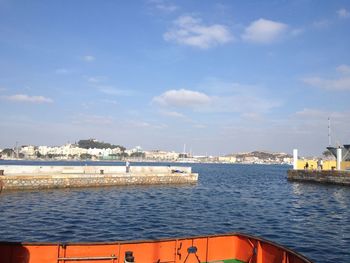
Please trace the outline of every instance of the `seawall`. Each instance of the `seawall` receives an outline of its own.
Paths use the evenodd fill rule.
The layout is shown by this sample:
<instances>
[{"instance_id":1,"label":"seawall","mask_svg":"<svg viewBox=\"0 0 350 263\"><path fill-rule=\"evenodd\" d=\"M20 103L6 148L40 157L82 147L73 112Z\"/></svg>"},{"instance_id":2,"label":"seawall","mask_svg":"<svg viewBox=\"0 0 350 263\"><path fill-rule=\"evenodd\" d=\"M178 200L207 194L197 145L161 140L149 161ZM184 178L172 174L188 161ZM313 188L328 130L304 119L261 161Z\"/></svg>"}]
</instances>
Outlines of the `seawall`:
<instances>
[{"instance_id":1,"label":"seawall","mask_svg":"<svg viewBox=\"0 0 350 263\"><path fill-rule=\"evenodd\" d=\"M350 186L350 171L325 170L289 170L288 173L288 180L295 181L313 182L331 184L347 185Z\"/></svg>"},{"instance_id":2,"label":"seawall","mask_svg":"<svg viewBox=\"0 0 350 263\"><path fill-rule=\"evenodd\" d=\"M192 172L190 167L181 167L173 166L169 167L161 166L130 166L130 170L127 174L125 166L37 166L15 165L8 165L6 166L0 166L0 190L4 191L9 190L45 189L58 188L89 187L111 186L132 185L172 184L183 184L196 183L198 180L198 174Z\"/></svg>"}]
</instances>

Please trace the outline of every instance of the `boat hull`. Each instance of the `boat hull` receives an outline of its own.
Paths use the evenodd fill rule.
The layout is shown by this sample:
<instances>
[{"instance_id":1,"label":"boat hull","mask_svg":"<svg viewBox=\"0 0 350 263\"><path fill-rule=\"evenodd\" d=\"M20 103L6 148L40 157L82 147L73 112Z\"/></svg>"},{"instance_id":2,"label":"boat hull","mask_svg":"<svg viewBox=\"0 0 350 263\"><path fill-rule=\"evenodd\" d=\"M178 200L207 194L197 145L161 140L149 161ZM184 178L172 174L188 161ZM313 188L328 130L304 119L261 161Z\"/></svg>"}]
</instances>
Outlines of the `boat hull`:
<instances>
[{"instance_id":1,"label":"boat hull","mask_svg":"<svg viewBox=\"0 0 350 263\"><path fill-rule=\"evenodd\" d=\"M287 248L266 240L248 235L236 233L221 235L193 237L189 238L171 239L148 241L117 242L99 243L22 243L0 242L0 263L47 263L81 262L83 263L104 262L125 263L125 255L127 251L133 252L134 262L139 263L239 263L247 262L252 263L311 263L311 261L303 256Z\"/></svg>"}]
</instances>

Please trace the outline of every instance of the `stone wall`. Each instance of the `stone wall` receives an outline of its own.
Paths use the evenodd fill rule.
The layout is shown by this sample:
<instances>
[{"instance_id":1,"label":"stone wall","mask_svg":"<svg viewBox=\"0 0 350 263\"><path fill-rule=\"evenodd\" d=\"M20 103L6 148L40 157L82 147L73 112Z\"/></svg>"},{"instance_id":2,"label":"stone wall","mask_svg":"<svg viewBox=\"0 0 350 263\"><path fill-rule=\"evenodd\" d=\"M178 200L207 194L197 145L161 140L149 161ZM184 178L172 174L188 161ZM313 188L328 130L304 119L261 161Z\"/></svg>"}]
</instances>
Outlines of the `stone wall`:
<instances>
[{"instance_id":1,"label":"stone wall","mask_svg":"<svg viewBox=\"0 0 350 263\"><path fill-rule=\"evenodd\" d=\"M329 170L326 171L322 170L289 170L288 173L288 180L295 181L316 182L321 183L336 184L345 185L349 185L350 187L350 171L341 171L333 170L335 171Z\"/></svg>"},{"instance_id":2,"label":"stone wall","mask_svg":"<svg viewBox=\"0 0 350 263\"><path fill-rule=\"evenodd\" d=\"M125 167L115 166L111 169L111 166L105 166L85 167L72 166L65 169L67 167L55 167L49 168L44 166L40 167L30 167L30 169L21 166L19 170L13 168L7 169L0 167L4 171L4 175L0 175L0 191L13 190L40 189L62 188L81 187L118 186L116 185L140 185L163 184L178 184L197 183L199 174L191 173L191 168L185 167L157 167L143 166L133 167L129 173L125 173ZM171 172L176 170L181 172Z\"/></svg>"},{"instance_id":3,"label":"stone wall","mask_svg":"<svg viewBox=\"0 0 350 263\"><path fill-rule=\"evenodd\" d=\"M23 175L56 174L96 174L101 173L101 169L105 174L123 174L126 170L126 166L61 166L52 166L20 165L0 165L0 170L3 170L4 175ZM130 165L130 172L140 174L150 173L155 174L161 174L168 173L172 170L178 170L190 174L191 172L191 167L167 166L136 166Z\"/></svg>"}]
</instances>

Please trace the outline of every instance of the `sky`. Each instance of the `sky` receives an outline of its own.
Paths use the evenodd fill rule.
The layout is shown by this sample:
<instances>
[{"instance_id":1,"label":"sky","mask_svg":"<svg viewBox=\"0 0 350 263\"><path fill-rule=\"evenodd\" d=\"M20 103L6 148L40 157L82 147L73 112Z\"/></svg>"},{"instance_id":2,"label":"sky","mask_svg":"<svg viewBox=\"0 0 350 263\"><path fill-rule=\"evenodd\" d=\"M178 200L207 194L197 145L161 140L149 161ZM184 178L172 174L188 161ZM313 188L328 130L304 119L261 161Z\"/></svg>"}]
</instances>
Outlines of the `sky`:
<instances>
[{"instance_id":1,"label":"sky","mask_svg":"<svg viewBox=\"0 0 350 263\"><path fill-rule=\"evenodd\" d=\"M301 155L320 155L328 145L328 117L331 124L331 144L335 145L350 144L350 1L328 1L311 0L277 1L238 0L200 1L143 0L137 1L30 1L0 0L0 148L14 147L16 142L20 145L61 145L91 138L132 148L139 145L146 150L158 149L182 152L186 143L186 149L196 155L220 155L257 150L291 153L295 147Z\"/></svg>"}]
</instances>

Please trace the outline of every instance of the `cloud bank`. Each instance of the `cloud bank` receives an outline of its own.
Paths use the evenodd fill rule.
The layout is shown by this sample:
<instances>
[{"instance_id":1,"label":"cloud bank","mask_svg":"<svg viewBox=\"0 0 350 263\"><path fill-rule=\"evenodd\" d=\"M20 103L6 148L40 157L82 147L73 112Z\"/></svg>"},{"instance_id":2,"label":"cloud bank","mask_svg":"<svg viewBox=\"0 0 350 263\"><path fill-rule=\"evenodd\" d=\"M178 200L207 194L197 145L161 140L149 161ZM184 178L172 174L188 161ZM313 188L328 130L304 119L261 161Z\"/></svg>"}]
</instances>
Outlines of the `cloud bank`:
<instances>
[{"instance_id":1,"label":"cloud bank","mask_svg":"<svg viewBox=\"0 0 350 263\"><path fill-rule=\"evenodd\" d=\"M305 78L304 77L303 82L311 86L318 88L327 90L344 91L350 91L350 77L343 77L336 79L328 79L317 77L311 77L309 78Z\"/></svg>"},{"instance_id":2,"label":"cloud bank","mask_svg":"<svg viewBox=\"0 0 350 263\"><path fill-rule=\"evenodd\" d=\"M251 94L249 91L237 90L227 94L223 94L219 96L215 95L210 96L202 92L195 91L191 90L182 89L178 90L169 90L160 95L153 98L153 102L160 106L164 107L186 109L191 109L203 113L220 113L220 112L245 114L250 113L263 114L268 112L273 108L281 106L281 102Z\"/></svg>"},{"instance_id":3,"label":"cloud bank","mask_svg":"<svg viewBox=\"0 0 350 263\"><path fill-rule=\"evenodd\" d=\"M322 89L326 90L339 91L349 91L350 89L350 66L343 64L344 65L340 65L336 68L337 72L341 73L342 74L340 77L336 78L323 78L318 76L312 77L307 77L302 79L303 82L311 86Z\"/></svg>"}]
</instances>

